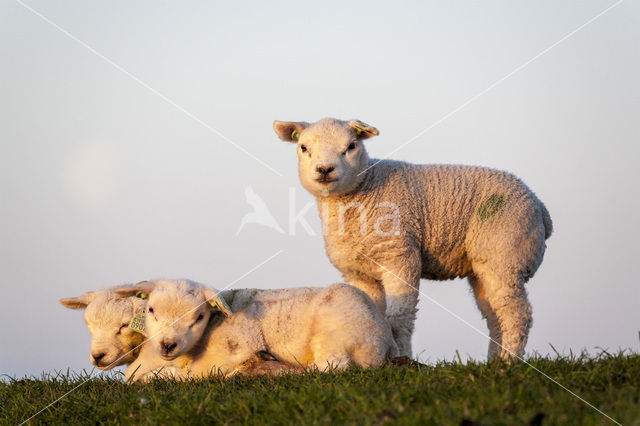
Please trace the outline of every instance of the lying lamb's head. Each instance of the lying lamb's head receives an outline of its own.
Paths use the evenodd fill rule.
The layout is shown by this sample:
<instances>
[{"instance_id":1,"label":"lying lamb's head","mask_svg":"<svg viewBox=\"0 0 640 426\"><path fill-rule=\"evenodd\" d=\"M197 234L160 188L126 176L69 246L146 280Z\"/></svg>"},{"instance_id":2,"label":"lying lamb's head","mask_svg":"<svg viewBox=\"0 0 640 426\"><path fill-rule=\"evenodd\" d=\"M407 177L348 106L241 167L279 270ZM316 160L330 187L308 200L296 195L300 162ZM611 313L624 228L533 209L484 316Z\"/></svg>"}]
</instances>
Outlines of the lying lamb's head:
<instances>
[{"instance_id":1,"label":"lying lamb's head","mask_svg":"<svg viewBox=\"0 0 640 426\"><path fill-rule=\"evenodd\" d=\"M219 296L217 290L186 280L155 280L136 285L134 289L125 289L117 290L118 295L129 296L137 291L141 291L147 294L146 332L152 345L156 346L161 356L166 359L171 360L191 350L201 338L206 328L214 309L222 309L227 314L231 313Z\"/></svg>"},{"instance_id":2,"label":"lying lamb's head","mask_svg":"<svg viewBox=\"0 0 640 426\"><path fill-rule=\"evenodd\" d=\"M92 364L103 370L108 370L116 366L130 363L134 361L138 354L137 348L142 344L145 338L142 334L127 327L135 314L144 309L146 305L145 301L135 296L122 298L115 293L115 287L92 292L88 292L74 298L61 299L60 304L72 309L84 309L85 322L91 335L91 342L90 359Z\"/></svg>"},{"instance_id":3,"label":"lying lamb's head","mask_svg":"<svg viewBox=\"0 0 640 426\"><path fill-rule=\"evenodd\" d=\"M372 136L378 135L378 130L358 120L344 121L328 118L312 124L305 122L288 122L274 121L274 129L281 140L298 143L299 173L301 181L305 188L315 196L325 196L331 194L343 194L353 191L362 181L364 174L359 174L367 168L369 158L362 141Z\"/></svg>"}]
</instances>

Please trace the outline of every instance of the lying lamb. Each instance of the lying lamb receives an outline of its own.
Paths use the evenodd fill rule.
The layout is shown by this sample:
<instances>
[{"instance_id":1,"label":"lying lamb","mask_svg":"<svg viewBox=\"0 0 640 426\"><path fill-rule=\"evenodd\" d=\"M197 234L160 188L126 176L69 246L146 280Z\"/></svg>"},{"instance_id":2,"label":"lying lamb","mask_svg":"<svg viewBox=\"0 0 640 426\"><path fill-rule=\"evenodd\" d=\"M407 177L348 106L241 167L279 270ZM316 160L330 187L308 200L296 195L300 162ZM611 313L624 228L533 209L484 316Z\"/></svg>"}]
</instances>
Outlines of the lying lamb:
<instances>
[{"instance_id":1,"label":"lying lamb","mask_svg":"<svg viewBox=\"0 0 640 426\"><path fill-rule=\"evenodd\" d=\"M389 325L366 294L346 284L335 284L326 288L304 288L273 290L246 289L225 291L219 294L216 290L187 280L159 280L143 283L135 288L117 290L118 295L127 296L143 290L148 296L148 307L146 317L146 329L151 341L143 348L138 359L129 366L126 373L128 380L133 374L139 380L149 379L149 372L165 367L175 377L200 377L218 372L224 375L232 375L242 371L247 360L259 353L267 352L288 365L321 369L329 367L343 369L353 364L365 367L376 366L398 353ZM219 310L225 311L229 316L222 315Z\"/></svg>"},{"instance_id":2,"label":"lying lamb","mask_svg":"<svg viewBox=\"0 0 640 426\"><path fill-rule=\"evenodd\" d=\"M96 291L89 291L78 297L61 299L60 303L71 309L85 309L85 321L91 335L91 344L90 359L92 364L103 370L109 370L114 367L122 365L128 365L136 360L146 344L144 325L146 301L134 295L141 292L139 288L129 285L111 287ZM265 352L260 352L254 354L246 360L240 372L245 375L275 374L288 369L295 369L295 366L289 365L276 360L272 355ZM177 375L175 370L170 364L164 365L160 368L149 373L149 377L161 376L172 377ZM135 289L131 296L123 297L115 293L115 289L125 289L128 288ZM156 363L162 364L163 360L157 355Z\"/></svg>"},{"instance_id":3,"label":"lying lamb","mask_svg":"<svg viewBox=\"0 0 640 426\"><path fill-rule=\"evenodd\" d=\"M90 359L92 364L103 370L108 370L116 366L129 364L137 358L141 345L145 339L144 335L138 330L132 329L129 325L136 314L145 309L146 301L134 296L123 298L115 293L116 289L130 287L130 285L106 288L101 290L87 292L78 297L61 299L60 304L71 309L85 309L84 318L91 336L91 342Z\"/></svg>"},{"instance_id":4,"label":"lying lamb","mask_svg":"<svg viewBox=\"0 0 640 426\"><path fill-rule=\"evenodd\" d=\"M317 200L323 225L327 253L331 261L343 274L345 280L367 293L387 316L402 355L410 355L420 278L444 280L468 276L478 305L488 324L490 333L489 358L523 355L532 319L531 309L524 285L535 273L542 261L546 246L545 241L552 233L552 222L546 207L523 182L509 173L480 167L445 165L416 165L398 161L370 159L362 141L379 133L375 128L356 120L347 122L329 118L312 123L275 121L274 128L281 140L297 143L300 179L303 185Z\"/></svg>"}]
</instances>

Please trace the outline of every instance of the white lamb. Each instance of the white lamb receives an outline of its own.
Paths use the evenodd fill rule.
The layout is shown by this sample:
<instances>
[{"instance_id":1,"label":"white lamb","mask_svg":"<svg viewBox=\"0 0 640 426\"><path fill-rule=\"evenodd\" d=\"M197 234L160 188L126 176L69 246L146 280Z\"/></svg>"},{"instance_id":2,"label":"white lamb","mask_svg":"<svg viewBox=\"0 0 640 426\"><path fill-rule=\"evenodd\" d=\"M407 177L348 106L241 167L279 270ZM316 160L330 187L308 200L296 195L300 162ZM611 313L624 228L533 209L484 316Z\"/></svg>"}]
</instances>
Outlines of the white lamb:
<instances>
[{"instance_id":1,"label":"white lamb","mask_svg":"<svg viewBox=\"0 0 640 426\"><path fill-rule=\"evenodd\" d=\"M122 365L129 365L145 352L147 360L155 363L159 366L156 370L148 372L147 378L160 377L180 377L180 371L171 364L166 362L154 351L144 349L147 345L144 327L144 315L146 307L146 300L133 296L123 297L114 293L116 289L132 288L136 290L132 294L138 293L141 288L124 285L85 293L78 297L59 300L65 306L72 309L85 309L85 320L91 335L91 344L90 359L92 364L103 370L109 370L114 367ZM276 360L271 354L264 352L258 352L246 360L239 372L245 375L278 374L283 371L295 369L297 367ZM127 379L131 376L133 369L128 369ZM143 313L140 324L140 313Z\"/></svg>"},{"instance_id":2,"label":"white lamb","mask_svg":"<svg viewBox=\"0 0 640 426\"><path fill-rule=\"evenodd\" d=\"M532 319L531 309L524 285L535 273L542 261L547 239L552 233L552 223L546 207L523 182L509 173L480 167L449 165L416 165L398 161L370 159L362 141L379 133L376 128L356 120L347 122L329 118L312 123L275 121L274 128L281 140L297 143L300 179L303 185L317 200L323 224L327 254L349 283L365 291L388 318L402 355L410 355L420 278L440 280L468 277L478 305L490 331L489 358L523 355Z\"/></svg>"},{"instance_id":3,"label":"white lamb","mask_svg":"<svg viewBox=\"0 0 640 426\"><path fill-rule=\"evenodd\" d=\"M73 309L85 309L84 318L91 336L90 362L102 370L108 370L116 366L129 364L137 358L141 345L145 339L143 334L130 328L129 324L136 314L146 308L146 301L134 296L123 298L115 293L116 289L130 287L128 286L117 286L95 291L87 292L78 297L61 299L60 303L66 307Z\"/></svg>"},{"instance_id":4,"label":"white lamb","mask_svg":"<svg viewBox=\"0 0 640 426\"><path fill-rule=\"evenodd\" d=\"M341 370L353 364L365 367L376 366L398 353L389 325L366 294L346 284L337 284L324 288L304 288L273 290L246 289L225 291L219 294L216 290L187 280L158 280L141 284L134 289L120 289L117 293L127 297L140 289L148 295L148 306L146 318L146 330L151 340L144 347L137 360L129 366L126 373L128 380L133 373L139 380L149 379L149 372L164 367L172 368L171 374L178 378L206 376L217 373L232 375L244 370L247 360L254 359L256 353L268 353L290 366L292 371L300 371L295 366L324 369L330 366ZM220 313L219 307L228 305L230 309L229 318ZM159 363L158 354L164 359Z\"/></svg>"}]
</instances>

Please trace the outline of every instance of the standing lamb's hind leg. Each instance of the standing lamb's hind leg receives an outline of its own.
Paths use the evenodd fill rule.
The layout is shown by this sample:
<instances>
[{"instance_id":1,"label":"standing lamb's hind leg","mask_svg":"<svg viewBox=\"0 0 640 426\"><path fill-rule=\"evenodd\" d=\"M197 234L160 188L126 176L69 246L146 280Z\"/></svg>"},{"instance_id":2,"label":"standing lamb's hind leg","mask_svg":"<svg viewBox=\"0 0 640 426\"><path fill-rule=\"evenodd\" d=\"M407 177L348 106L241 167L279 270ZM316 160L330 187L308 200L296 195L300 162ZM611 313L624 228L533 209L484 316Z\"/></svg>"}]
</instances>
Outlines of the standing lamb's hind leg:
<instances>
[{"instance_id":1,"label":"standing lamb's hind leg","mask_svg":"<svg viewBox=\"0 0 640 426\"><path fill-rule=\"evenodd\" d=\"M504 275L499 275L492 271L476 271L476 276L469 279L470 280L478 306L488 323L491 341L489 345L488 357L490 360L498 357L504 359L523 356L529 332L532 322L532 312L523 282L516 277L508 277Z\"/></svg>"},{"instance_id":2,"label":"standing lamb's hind leg","mask_svg":"<svg viewBox=\"0 0 640 426\"><path fill-rule=\"evenodd\" d=\"M482 317L486 319L489 331L490 342L489 340L488 358L490 360L500 356L502 342L502 335L497 317L491 306L485 297L484 291L482 286L478 279L474 276L470 276L469 281L473 290L477 305L481 312Z\"/></svg>"}]
</instances>

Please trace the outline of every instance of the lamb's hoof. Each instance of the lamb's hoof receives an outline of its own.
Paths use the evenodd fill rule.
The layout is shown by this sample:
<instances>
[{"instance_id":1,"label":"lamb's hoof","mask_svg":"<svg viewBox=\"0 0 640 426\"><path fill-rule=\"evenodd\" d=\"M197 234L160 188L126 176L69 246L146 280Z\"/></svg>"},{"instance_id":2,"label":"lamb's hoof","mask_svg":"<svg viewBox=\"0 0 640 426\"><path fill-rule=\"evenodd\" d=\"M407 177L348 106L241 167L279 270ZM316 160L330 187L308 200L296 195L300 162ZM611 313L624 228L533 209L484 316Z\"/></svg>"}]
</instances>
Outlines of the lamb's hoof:
<instances>
[{"instance_id":1,"label":"lamb's hoof","mask_svg":"<svg viewBox=\"0 0 640 426\"><path fill-rule=\"evenodd\" d=\"M399 356L401 357L396 357L389 360L390 365L402 367L411 366L424 367L425 365L415 360L414 360L408 356Z\"/></svg>"}]
</instances>

